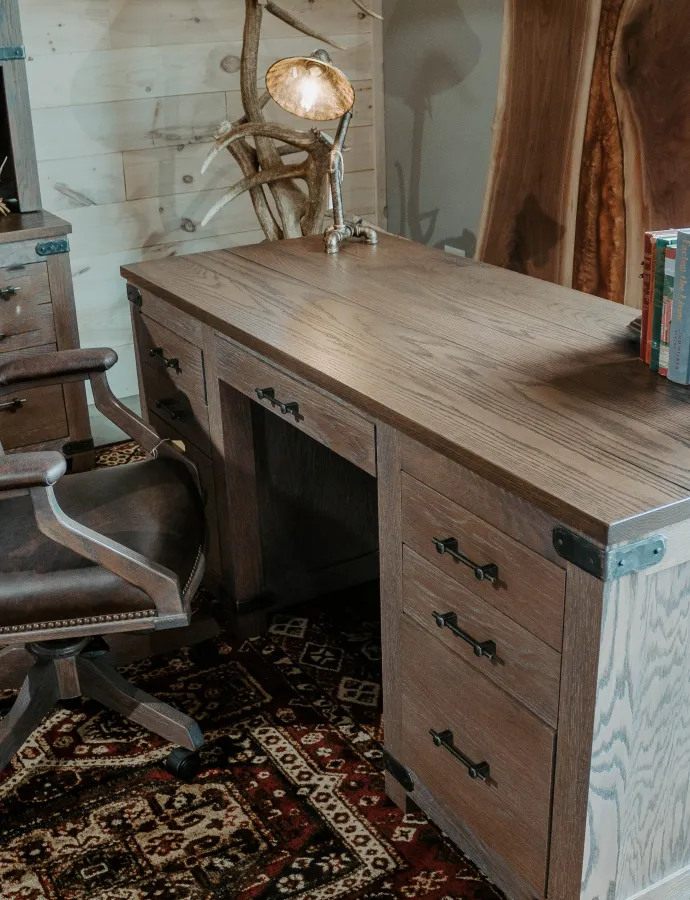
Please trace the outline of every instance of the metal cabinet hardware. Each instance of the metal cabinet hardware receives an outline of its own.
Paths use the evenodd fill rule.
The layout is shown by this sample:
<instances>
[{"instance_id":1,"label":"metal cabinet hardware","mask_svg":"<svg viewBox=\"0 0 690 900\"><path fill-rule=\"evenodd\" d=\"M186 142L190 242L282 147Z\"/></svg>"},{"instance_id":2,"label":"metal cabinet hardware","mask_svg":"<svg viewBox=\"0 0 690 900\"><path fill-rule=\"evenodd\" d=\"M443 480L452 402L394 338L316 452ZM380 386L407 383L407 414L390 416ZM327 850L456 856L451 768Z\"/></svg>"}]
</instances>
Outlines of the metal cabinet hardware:
<instances>
[{"instance_id":1,"label":"metal cabinet hardware","mask_svg":"<svg viewBox=\"0 0 690 900\"><path fill-rule=\"evenodd\" d=\"M15 46L4 46L0 47L0 61L8 61L22 59L26 59L26 51L24 45L17 45Z\"/></svg>"},{"instance_id":2,"label":"metal cabinet hardware","mask_svg":"<svg viewBox=\"0 0 690 900\"><path fill-rule=\"evenodd\" d=\"M499 573L498 566L494 564L479 565L471 560L459 550L459 544L457 539L453 538L439 539L433 537L432 541L440 554L447 553L454 559L473 570L476 578L480 581L488 581L493 584L498 581Z\"/></svg>"},{"instance_id":3,"label":"metal cabinet hardware","mask_svg":"<svg viewBox=\"0 0 690 900\"><path fill-rule=\"evenodd\" d=\"M497 645L493 640L482 642L477 641L459 627L457 623L457 614L453 612L442 614L433 611L432 615L439 628L447 627L452 633L470 645L473 649L476 656L480 658L484 657L491 661L495 659L497 655Z\"/></svg>"},{"instance_id":4,"label":"metal cabinet hardware","mask_svg":"<svg viewBox=\"0 0 690 900\"><path fill-rule=\"evenodd\" d=\"M283 415L293 415L296 421L299 421L304 417L300 415L299 406L297 402L284 403L278 400L275 395L275 389L271 388L255 389L258 400L268 400L273 407L277 407Z\"/></svg>"},{"instance_id":5,"label":"metal cabinet hardware","mask_svg":"<svg viewBox=\"0 0 690 900\"><path fill-rule=\"evenodd\" d=\"M164 412L169 416L171 420L176 421L182 420L186 417L186 413L176 407L175 401L167 400L157 400L155 403L156 408Z\"/></svg>"},{"instance_id":6,"label":"metal cabinet hardware","mask_svg":"<svg viewBox=\"0 0 690 900\"><path fill-rule=\"evenodd\" d=\"M129 301L136 306L141 308L143 304L143 300L141 292L136 286L129 284L127 286L127 296Z\"/></svg>"},{"instance_id":7,"label":"metal cabinet hardware","mask_svg":"<svg viewBox=\"0 0 690 900\"><path fill-rule=\"evenodd\" d=\"M466 767L470 778L485 781L490 777L490 766L487 762L474 763L453 745L453 732L450 730L445 730L437 733L434 729L430 729L430 734L435 746L446 750Z\"/></svg>"},{"instance_id":8,"label":"metal cabinet hardware","mask_svg":"<svg viewBox=\"0 0 690 900\"><path fill-rule=\"evenodd\" d=\"M165 367L173 369L177 374L181 374L181 370L179 360L178 358L168 358L165 356L164 349L160 347L150 349L149 354L151 358L159 358L164 363Z\"/></svg>"},{"instance_id":9,"label":"metal cabinet hardware","mask_svg":"<svg viewBox=\"0 0 690 900\"><path fill-rule=\"evenodd\" d=\"M5 410L13 412L17 411L27 402L26 399L14 398L11 400L6 402L0 403L0 410Z\"/></svg>"},{"instance_id":10,"label":"metal cabinet hardware","mask_svg":"<svg viewBox=\"0 0 690 900\"><path fill-rule=\"evenodd\" d=\"M64 253L68 253L70 249L68 239L60 239L58 240L54 240L41 242L36 245L35 251L38 256L50 256Z\"/></svg>"},{"instance_id":11,"label":"metal cabinet hardware","mask_svg":"<svg viewBox=\"0 0 690 900\"><path fill-rule=\"evenodd\" d=\"M6 301L17 294L20 290L20 288L15 286L9 286L4 288L0 288L0 297Z\"/></svg>"}]
</instances>

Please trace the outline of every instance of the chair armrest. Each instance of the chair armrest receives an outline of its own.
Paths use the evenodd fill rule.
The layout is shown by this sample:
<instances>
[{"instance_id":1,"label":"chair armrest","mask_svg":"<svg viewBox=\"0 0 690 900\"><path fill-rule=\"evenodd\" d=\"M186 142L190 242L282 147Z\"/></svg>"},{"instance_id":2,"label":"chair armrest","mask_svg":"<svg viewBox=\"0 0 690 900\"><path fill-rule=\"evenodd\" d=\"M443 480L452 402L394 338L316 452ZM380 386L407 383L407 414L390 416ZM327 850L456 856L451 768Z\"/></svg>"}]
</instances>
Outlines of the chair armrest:
<instances>
[{"instance_id":1,"label":"chair armrest","mask_svg":"<svg viewBox=\"0 0 690 900\"><path fill-rule=\"evenodd\" d=\"M19 383L23 385L35 381L51 381L78 376L86 377L93 372L105 372L115 364L118 358L114 350L104 348L67 350L16 358L0 362L0 387L6 387Z\"/></svg>"},{"instance_id":2,"label":"chair armrest","mask_svg":"<svg viewBox=\"0 0 690 900\"><path fill-rule=\"evenodd\" d=\"M23 453L8 455L0 455L0 491L4 491L37 487L46 487L54 485L66 472L66 461L62 454L52 451Z\"/></svg>"}]
</instances>

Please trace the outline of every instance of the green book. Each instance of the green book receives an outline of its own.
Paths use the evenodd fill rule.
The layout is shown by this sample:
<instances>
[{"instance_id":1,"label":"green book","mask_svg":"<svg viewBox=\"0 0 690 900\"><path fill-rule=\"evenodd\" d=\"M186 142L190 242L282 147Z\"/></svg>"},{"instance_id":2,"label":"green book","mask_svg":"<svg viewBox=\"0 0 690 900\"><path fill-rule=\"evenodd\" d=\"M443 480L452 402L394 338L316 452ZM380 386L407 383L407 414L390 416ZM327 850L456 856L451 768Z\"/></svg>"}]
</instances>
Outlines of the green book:
<instances>
[{"instance_id":1,"label":"green book","mask_svg":"<svg viewBox=\"0 0 690 900\"><path fill-rule=\"evenodd\" d=\"M655 264L653 288L653 311L651 341L651 354L650 367L652 371L658 372L660 354L663 311L663 302L665 281L666 251L667 247L676 247L677 241L677 232L656 236L655 253Z\"/></svg>"}]
</instances>

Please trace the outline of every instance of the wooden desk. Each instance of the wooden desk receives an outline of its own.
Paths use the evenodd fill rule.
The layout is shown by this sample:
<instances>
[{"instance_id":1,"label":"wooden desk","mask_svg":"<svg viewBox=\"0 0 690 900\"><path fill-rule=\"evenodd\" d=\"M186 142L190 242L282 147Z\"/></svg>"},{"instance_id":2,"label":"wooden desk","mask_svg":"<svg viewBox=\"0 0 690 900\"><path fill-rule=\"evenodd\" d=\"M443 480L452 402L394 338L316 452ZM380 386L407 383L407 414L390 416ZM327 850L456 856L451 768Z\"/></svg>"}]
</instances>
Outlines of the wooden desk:
<instances>
[{"instance_id":1,"label":"wooden desk","mask_svg":"<svg viewBox=\"0 0 690 900\"><path fill-rule=\"evenodd\" d=\"M126 266L139 351L141 388L152 422L185 441L208 486L210 523L214 523L215 569L233 598L233 609L258 616L271 599L317 586L320 541L329 571L353 582L368 575L376 548L372 528L378 512L382 608L387 791L402 806L412 801L434 818L511 897L668 900L690 890L690 673L688 597L690 589L690 477L688 435L690 393L652 374L636 358L626 331L633 311L499 269L465 261L398 239L384 237L377 248L353 244L329 258L317 237ZM300 575L279 579L305 543L310 545ZM316 517L321 534L308 533Z\"/></svg>"}]
</instances>

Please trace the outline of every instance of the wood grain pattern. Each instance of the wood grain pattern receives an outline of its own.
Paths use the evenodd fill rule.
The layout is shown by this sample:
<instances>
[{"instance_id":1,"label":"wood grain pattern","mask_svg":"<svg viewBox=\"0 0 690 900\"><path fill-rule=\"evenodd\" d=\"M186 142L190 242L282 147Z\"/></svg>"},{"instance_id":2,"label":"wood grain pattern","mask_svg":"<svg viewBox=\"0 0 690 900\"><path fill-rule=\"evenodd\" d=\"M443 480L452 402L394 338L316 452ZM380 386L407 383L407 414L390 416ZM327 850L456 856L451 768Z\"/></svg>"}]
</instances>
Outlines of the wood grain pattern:
<instances>
[{"instance_id":1,"label":"wood grain pattern","mask_svg":"<svg viewBox=\"0 0 690 900\"><path fill-rule=\"evenodd\" d=\"M557 724L561 660L560 654L533 636L510 619L433 567L406 546L403 552L403 579L404 611L442 643L484 676L512 695L554 729ZM457 626L479 642L493 640L497 646L497 661L476 656L471 646L445 628L439 629L433 615L434 611L443 614L450 612L457 614Z\"/></svg>"},{"instance_id":2,"label":"wood grain pattern","mask_svg":"<svg viewBox=\"0 0 690 900\"><path fill-rule=\"evenodd\" d=\"M275 244L267 252L266 265L243 259L246 250L213 253L122 268L125 276L243 344L350 403L385 421L596 539L615 542L617 524L623 521L627 535L645 533L644 517L666 507L666 516L682 516L689 489L684 441L685 394L665 385L651 387L626 336L625 324L631 313L616 305L486 265L448 261L442 253L386 236L377 248L348 245L332 265L314 241L303 244L319 254L324 270L350 268L341 291L353 289L350 299L274 269ZM526 342L508 334L512 319L525 313L535 327L527 372ZM475 330L468 338L468 318L478 311L494 341L488 359ZM589 313L598 321L609 351L605 363L587 335ZM446 297L443 323L428 313L420 297ZM661 399L671 412L664 432L659 430ZM492 325L500 316L508 323L501 332ZM383 287L384 269L391 286Z\"/></svg>"},{"instance_id":3,"label":"wood grain pattern","mask_svg":"<svg viewBox=\"0 0 690 900\"><path fill-rule=\"evenodd\" d=\"M460 815L468 827L505 859L514 871L526 879L540 895L545 889L550 810L554 732L498 688L447 650L405 617L402 625L403 762L409 765L443 807ZM475 762L488 761L491 771L488 781L470 779L465 767L444 749L435 746L428 731L432 728L439 732L449 728L453 733L455 746Z\"/></svg>"},{"instance_id":4,"label":"wood grain pattern","mask_svg":"<svg viewBox=\"0 0 690 900\"><path fill-rule=\"evenodd\" d=\"M202 350L180 336L176 332L148 317L142 312L134 318L137 331L137 354L143 364L165 374L171 383L188 395L206 403L206 393Z\"/></svg>"},{"instance_id":5,"label":"wood grain pattern","mask_svg":"<svg viewBox=\"0 0 690 900\"><path fill-rule=\"evenodd\" d=\"M145 396L149 411L169 421L177 431L204 453L208 454L210 449L208 410L204 398L193 394L188 394L169 377L165 371L156 369L145 364L142 368L142 378L145 388Z\"/></svg>"},{"instance_id":6,"label":"wood grain pattern","mask_svg":"<svg viewBox=\"0 0 690 900\"><path fill-rule=\"evenodd\" d=\"M0 289L17 288L17 293L13 296L6 296L0 299L0 349L5 352L52 343L56 340L46 263L36 263L23 268L17 268L12 270L0 269Z\"/></svg>"},{"instance_id":7,"label":"wood grain pattern","mask_svg":"<svg viewBox=\"0 0 690 900\"><path fill-rule=\"evenodd\" d=\"M62 386L57 385L21 391L17 398L27 401L17 410L8 409L0 410L0 440L6 451L66 439L69 433ZM4 402L14 399L14 395L7 398L3 398Z\"/></svg>"}]
</instances>

